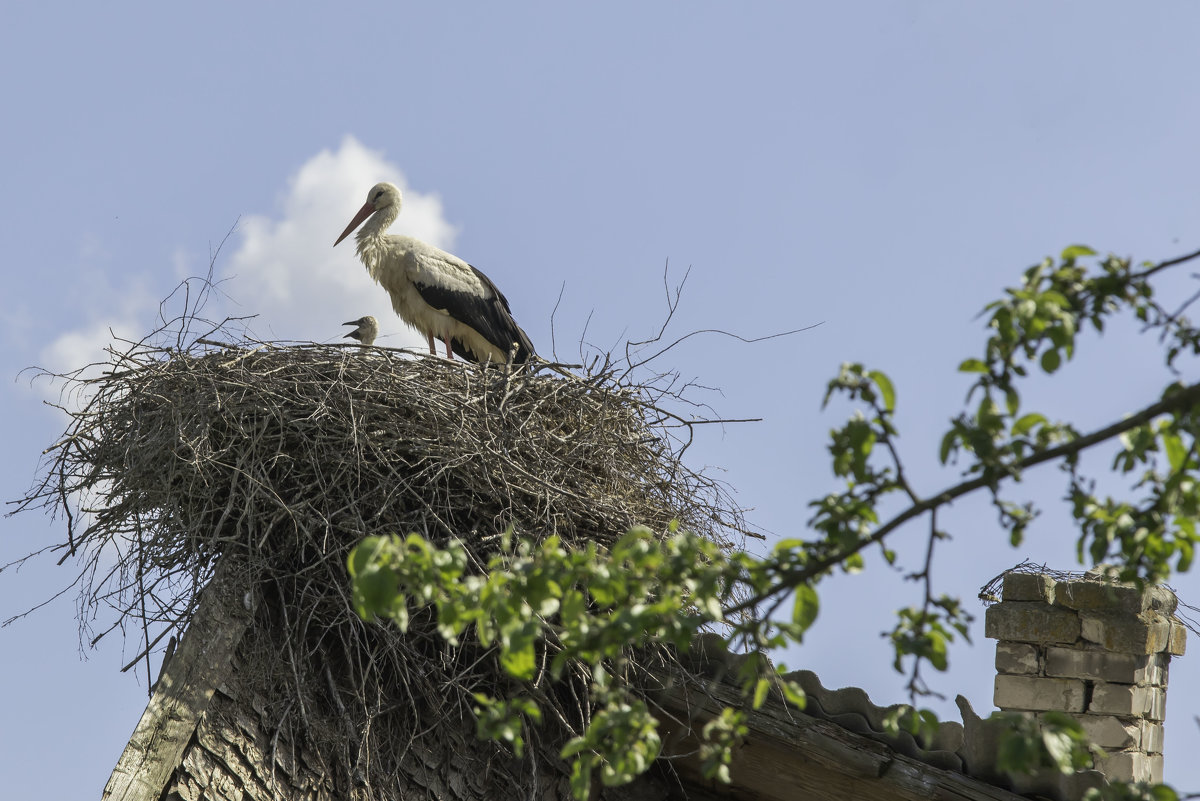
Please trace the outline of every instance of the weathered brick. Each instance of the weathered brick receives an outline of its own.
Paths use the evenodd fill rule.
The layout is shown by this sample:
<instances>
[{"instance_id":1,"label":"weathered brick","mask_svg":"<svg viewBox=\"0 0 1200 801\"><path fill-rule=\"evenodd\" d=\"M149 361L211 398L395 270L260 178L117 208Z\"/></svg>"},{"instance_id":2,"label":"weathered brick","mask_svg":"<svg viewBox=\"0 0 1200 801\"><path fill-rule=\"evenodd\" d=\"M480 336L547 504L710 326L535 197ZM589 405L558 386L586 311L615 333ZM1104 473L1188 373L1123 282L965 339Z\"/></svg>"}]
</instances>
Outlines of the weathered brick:
<instances>
[{"instance_id":1,"label":"weathered brick","mask_svg":"<svg viewBox=\"0 0 1200 801\"><path fill-rule=\"evenodd\" d=\"M1096 612L1081 612L1081 635L1086 640L1103 646L1106 650L1123 653L1150 654L1167 649L1170 626L1168 620L1157 612L1148 611L1132 617L1124 613Z\"/></svg>"},{"instance_id":2,"label":"weathered brick","mask_svg":"<svg viewBox=\"0 0 1200 801\"><path fill-rule=\"evenodd\" d=\"M1106 607L1104 600L1107 596L1133 614L1148 610L1158 611L1165 615L1173 614L1179 601L1172 591L1163 586L1146 587L1139 589L1136 584L1118 581L1119 568L1109 565L1100 565L1086 572L1084 581L1059 582L1059 602L1077 609L1099 610ZM1105 590L1097 588L1117 588L1115 593L1109 595Z\"/></svg>"},{"instance_id":3,"label":"weathered brick","mask_svg":"<svg viewBox=\"0 0 1200 801\"><path fill-rule=\"evenodd\" d=\"M1039 648L1033 644L999 641L996 648L995 666L998 673L1009 674L1039 674Z\"/></svg>"},{"instance_id":4,"label":"weathered brick","mask_svg":"<svg viewBox=\"0 0 1200 801\"><path fill-rule=\"evenodd\" d=\"M1148 656L1144 667L1134 671L1133 678L1136 684L1161 686L1165 687L1167 683L1167 673L1166 668L1172 657L1162 652Z\"/></svg>"},{"instance_id":5,"label":"weathered brick","mask_svg":"<svg viewBox=\"0 0 1200 801\"><path fill-rule=\"evenodd\" d=\"M1039 601L1053 604L1055 599L1055 588L1056 582L1052 577L1042 574L1016 573L1005 573L1003 581L1002 597L1004 601Z\"/></svg>"},{"instance_id":6,"label":"weathered brick","mask_svg":"<svg viewBox=\"0 0 1200 801\"><path fill-rule=\"evenodd\" d=\"M1147 753L1156 753L1161 754L1163 749L1163 724L1144 720L1141 723L1141 733L1140 746L1141 750Z\"/></svg>"},{"instance_id":7,"label":"weathered brick","mask_svg":"<svg viewBox=\"0 0 1200 801\"><path fill-rule=\"evenodd\" d=\"M1161 655L1156 654L1148 655L1047 646L1044 673L1048 676L1093 679L1129 684L1162 684Z\"/></svg>"},{"instance_id":8,"label":"weathered brick","mask_svg":"<svg viewBox=\"0 0 1200 801\"><path fill-rule=\"evenodd\" d=\"M1174 593L1165 587L1161 586L1156 586L1147 589L1144 594L1143 611L1149 609L1167 616L1173 615L1178 606L1178 599Z\"/></svg>"},{"instance_id":9,"label":"weathered brick","mask_svg":"<svg viewBox=\"0 0 1200 801\"><path fill-rule=\"evenodd\" d=\"M1005 675L997 675L995 679L994 704L1004 710L1060 711L1078 713L1084 710L1084 682L1071 679Z\"/></svg>"},{"instance_id":10,"label":"weathered brick","mask_svg":"<svg viewBox=\"0 0 1200 801\"><path fill-rule=\"evenodd\" d=\"M1121 750L1140 747L1142 729L1140 721L1126 722L1117 716L1084 714L1077 717L1087 736L1094 744L1106 749Z\"/></svg>"},{"instance_id":11,"label":"weathered brick","mask_svg":"<svg viewBox=\"0 0 1200 801\"><path fill-rule=\"evenodd\" d=\"M1162 783L1162 758L1160 754L1148 755L1134 750L1112 754L1097 766L1111 782L1126 782L1137 781L1153 783Z\"/></svg>"},{"instance_id":12,"label":"weathered brick","mask_svg":"<svg viewBox=\"0 0 1200 801\"><path fill-rule=\"evenodd\" d=\"M1092 714L1142 717L1155 721L1163 721L1165 714L1165 693L1163 689L1155 687L1143 687L1105 683L1096 685L1087 711Z\"/></svg>"},{"instance_id":13,"label":"weathered brick","mask_svg":"<svg viewBox=\"0 0 1200 801\"><path fill-rule=\"evenodd\" d=\"M1148 656L1146 665L1144 669L1135 670L1133 676L1133 683L1145 685L1166 686L1167 682L1167 668L1171 658L1167 653L1159 653Z\"/></svg>"},{"instance_id":14,"label":"weathered brick","mask_svg":"<svg viewBox=\"0 0 1200 801\"><path fill-rule=\"evenodd\" d=\"M1171 619L1169 623L1170 627L1166 649L1167 653L1174 656L1181 656L1185 653L1187 629L1183 623L1177 619Z\"/></svg>"},{"instance_id":15,"label":"weathered brick","mask_svg":"<svg viewBox=\"0 0 1200 801\"><path fill-rule=\"evenodd\" d=\"M1056 597L1058 604L1077 610L1108 610L1136 616L1143 608L1143 593L1136 587L1131 585L1089 580L1058 582Z\"/></svg>"},{"instance_id":16,"label":"weathered brick","mask_svg":"<svg viewBox=\"0 0 1200 801\"><path fill-rule=\"evenodd\" d=\"M1024 642L1051 643L1075 643L1080 633L1080 621L1078 615L1070 610L1038 602L1006 602L988 607L985 617L985 636L996 639Z\"/></svg>"}]
</instances>

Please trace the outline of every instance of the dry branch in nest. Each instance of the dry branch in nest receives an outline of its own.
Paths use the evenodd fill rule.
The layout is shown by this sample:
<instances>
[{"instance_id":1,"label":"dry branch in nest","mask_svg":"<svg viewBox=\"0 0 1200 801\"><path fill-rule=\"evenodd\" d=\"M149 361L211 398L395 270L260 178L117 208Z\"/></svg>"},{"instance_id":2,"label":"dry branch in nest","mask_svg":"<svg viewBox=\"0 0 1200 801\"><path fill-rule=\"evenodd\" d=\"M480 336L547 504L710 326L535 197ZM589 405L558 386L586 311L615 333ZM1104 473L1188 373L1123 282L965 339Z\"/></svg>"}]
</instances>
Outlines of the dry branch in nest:
<instances>
[{"instance_id":1,"label":"dry branch in nest","mask_svg":"<svg viewBox=\"0 0 1200 801\"><path fill-rule=\"evenodd\" d=\"M267 600L272 633L243 668L263 672L280 725L333 754L342 775L364 779L364 755L371 755L370 775L385 775L415 737L446 719L470 716L471 692L503 693L503 679L490 654L468 645L450 649L418 615L408 633L357 619L351 605L345 561L348 550L365 535L416 532L436 541L459 536L482 566L507 528L536 540L555 533L566 543L611 542L636 523L664 532L672 519L727 546L744 531L740 514L721 484L680 462L694 423L664 408L675 393L659 380L642 386L610 366L583 376L553 369L509 373L379 348L242 342L223 344L201 337L165 349L134 342L96 377L74 376L80 403L62 440L48 450L43 480L19 505L65 512L68 540L55 547L79 565L80 619L96 640L115 629L138 631L138 663L185 626L219 558ZM587 721L586 682L579 680L552 712L559 723L574 729Z\"/></svg>"}]
</instances>

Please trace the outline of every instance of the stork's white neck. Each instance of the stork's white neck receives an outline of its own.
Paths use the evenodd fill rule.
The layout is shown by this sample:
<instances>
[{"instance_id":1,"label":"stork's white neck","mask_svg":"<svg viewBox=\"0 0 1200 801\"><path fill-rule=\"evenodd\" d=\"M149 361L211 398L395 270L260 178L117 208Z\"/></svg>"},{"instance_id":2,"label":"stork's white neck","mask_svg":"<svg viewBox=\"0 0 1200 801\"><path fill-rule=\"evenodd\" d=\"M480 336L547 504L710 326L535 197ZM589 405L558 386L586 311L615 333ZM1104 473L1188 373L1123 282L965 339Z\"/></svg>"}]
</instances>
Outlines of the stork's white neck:
<instances>
[{"instance_id":1,"label":"stork's white neck","mask_svg":"<svg viewBox=\"0 0 1200 801\"><path fill-rule=\"evenodd\" d=\"M386 231L397 218L399 211L399 206L394 204L385 207L373 213L359 229L356 234L356 251L374 277L380 254L380 247Z\"/></svg>"},{"instance_id":2,"label":"stork's white neck","mask_svg":"<svg viewBox=\"0 0 1200 801\"><path fill-rule=\"evenodd\" d=\"M394 204L380 209L370 216L357 232L356 241L361 242L367 239L377 239L383 236L385 232L396 219L400 208Z\"/></svg>"}]
</instances>

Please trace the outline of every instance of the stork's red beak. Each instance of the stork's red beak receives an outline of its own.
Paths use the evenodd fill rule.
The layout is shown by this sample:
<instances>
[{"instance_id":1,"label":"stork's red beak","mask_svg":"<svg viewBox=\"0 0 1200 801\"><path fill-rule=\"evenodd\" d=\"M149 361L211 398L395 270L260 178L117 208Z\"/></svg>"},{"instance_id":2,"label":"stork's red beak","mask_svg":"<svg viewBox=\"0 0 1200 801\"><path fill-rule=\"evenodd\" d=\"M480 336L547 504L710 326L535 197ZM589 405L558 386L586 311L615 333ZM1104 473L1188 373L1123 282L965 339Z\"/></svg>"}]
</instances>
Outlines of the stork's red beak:
<instances>
[{"instance_id":1,"label":"stork's red beak","mask_svg":"<svg viewBox=\"0 0 1200 801\"><path fill-rule=\"evenodd\" d=\"M372 214L376 211L372 202L368 201L357 213L334 243L334 247L357 228Z\"/></svg>"}]
</instances>

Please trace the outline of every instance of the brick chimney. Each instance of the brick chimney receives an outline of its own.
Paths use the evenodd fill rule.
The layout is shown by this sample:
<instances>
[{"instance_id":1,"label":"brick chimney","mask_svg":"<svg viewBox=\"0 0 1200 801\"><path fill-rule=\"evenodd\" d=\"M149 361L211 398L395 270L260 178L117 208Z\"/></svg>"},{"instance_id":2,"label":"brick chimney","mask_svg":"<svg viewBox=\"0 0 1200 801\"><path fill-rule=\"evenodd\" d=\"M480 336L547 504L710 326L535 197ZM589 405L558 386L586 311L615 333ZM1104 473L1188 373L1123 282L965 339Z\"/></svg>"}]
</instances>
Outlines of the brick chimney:
<instances>
[{"instance_id":1,"label":"brick chimney","mask_svg":"<svg viewBox=\"0 0 1200 801\"><path fill-rule=\"evenodd\" d=\"M1093 742L1110 755L1095 766L1111 782L1162 782L1163 721L1165 717L1168 670L1171 657L1185 653L1186 627L1174 615L1178 603L1174 594L1163 587L1139 587L1113 581L1103 566L1082 575L1009 572L1003 575L1002 600L986 610L985 636L997 639L994 703L999 709L1035 713L1054 711L1073 713Z\"/></svg>"}]
</instances>

